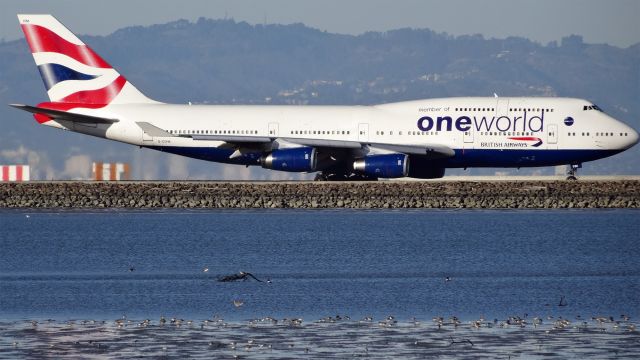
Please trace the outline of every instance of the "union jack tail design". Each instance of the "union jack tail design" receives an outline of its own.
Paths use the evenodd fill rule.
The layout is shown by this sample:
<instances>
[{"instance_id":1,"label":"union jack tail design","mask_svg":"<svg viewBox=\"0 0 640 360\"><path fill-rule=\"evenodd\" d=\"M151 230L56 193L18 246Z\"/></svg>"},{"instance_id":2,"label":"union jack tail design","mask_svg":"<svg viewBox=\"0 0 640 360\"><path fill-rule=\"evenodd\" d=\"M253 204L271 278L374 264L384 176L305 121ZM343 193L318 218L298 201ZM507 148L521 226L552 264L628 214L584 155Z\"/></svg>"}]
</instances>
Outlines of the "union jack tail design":
<instances>
[{"instance_id":1,"label":"union jack tail design","mask_svg":"<svg viewBox=\"0 0 640 360\"><path fill-rule=\"evenodd\" d=\"M50 101L37 106L54 110L66 111L75 108L86 108L95 109L104 107L110 104L127 103L150 103L154 102L140 92L117 71L70 31L54 17L50 15L17 15L21 26L45 85ZM49 120L44 117L40 120Z\"/></svg>"}]
</instances>

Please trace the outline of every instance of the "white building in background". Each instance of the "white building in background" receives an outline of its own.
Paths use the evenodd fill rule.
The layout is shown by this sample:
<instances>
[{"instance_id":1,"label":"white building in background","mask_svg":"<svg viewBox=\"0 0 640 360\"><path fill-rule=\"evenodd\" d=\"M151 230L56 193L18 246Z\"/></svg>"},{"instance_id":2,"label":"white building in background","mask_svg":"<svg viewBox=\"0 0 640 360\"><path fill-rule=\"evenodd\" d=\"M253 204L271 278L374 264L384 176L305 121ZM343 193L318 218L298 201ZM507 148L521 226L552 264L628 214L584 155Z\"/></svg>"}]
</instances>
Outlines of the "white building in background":
<instances>
[{"instance_id":1,"label":"white building in background","mask_svg":"<svg viewBox=\"0 0 640 360\"><path fill-rule=\"evenodd\" d=\"M0 180L3 182L30 181L30 169L29 165L0 165Z\"/></svg>"},{"instance_id":2,"label":"white building in background","mask_svg":"<svg viewBox=\"0 0 640 360\"><path fill-rule=\"evenodd\" d=\"M93 176L93 180L98 181L109 181L130 180L130 167L128 163L113 163L93 162L92 168Z\"/></svg>"}]
</instances>

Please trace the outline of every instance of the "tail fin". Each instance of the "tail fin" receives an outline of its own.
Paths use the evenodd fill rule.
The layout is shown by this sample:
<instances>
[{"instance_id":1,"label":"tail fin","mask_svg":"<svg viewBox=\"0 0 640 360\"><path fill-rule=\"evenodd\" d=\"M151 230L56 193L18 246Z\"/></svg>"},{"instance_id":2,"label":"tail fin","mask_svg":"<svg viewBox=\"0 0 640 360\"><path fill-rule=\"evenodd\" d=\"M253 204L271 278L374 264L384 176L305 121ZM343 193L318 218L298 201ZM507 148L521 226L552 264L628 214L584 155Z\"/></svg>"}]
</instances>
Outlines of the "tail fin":
<instances>
[{"instance_id":1,"label":"tail fin","mask_svg":"<svg viewBox=\"0 0 640 360\"><path fill-rule=\"evenodd\" d=\"M96 108L103 107L109 104L126 103L155 103L139 91L111 66L56 19L51 15L18 15L19 21L43 80L51 102L69 104L64 108L73 107L85 107Z\"/></svg>"}]
</instances>

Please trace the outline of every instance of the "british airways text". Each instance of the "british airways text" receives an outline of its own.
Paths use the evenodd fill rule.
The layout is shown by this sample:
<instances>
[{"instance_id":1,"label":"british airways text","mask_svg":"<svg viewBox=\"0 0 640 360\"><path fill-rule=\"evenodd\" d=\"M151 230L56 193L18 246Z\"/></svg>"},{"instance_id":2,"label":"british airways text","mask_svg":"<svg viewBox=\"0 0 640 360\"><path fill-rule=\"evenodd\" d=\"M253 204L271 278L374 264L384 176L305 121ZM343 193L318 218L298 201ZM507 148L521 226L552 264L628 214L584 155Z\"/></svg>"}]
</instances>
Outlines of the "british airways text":
<instances>
[{"instance_id":1,"label":"british airways text","mask_svg":"<svg viewBox=\"0 0 640 360\"><path fill-rule=\"evenodd\" d=\"M506 116L492 117L484 116L480 117L472 116L460 116L454 121L452 117L448 116L437 116L435 119L429 116L424 116L417 120L417 127L422 131L452 131L453 127L459 131L464 132L474 129L477 131L490 131L507 132L511 131L534 132L539 132L543 130L544 126L544 111L540 111L539 116L529 116L525 110L523 116Z\"/></svg>"}]
</instances>

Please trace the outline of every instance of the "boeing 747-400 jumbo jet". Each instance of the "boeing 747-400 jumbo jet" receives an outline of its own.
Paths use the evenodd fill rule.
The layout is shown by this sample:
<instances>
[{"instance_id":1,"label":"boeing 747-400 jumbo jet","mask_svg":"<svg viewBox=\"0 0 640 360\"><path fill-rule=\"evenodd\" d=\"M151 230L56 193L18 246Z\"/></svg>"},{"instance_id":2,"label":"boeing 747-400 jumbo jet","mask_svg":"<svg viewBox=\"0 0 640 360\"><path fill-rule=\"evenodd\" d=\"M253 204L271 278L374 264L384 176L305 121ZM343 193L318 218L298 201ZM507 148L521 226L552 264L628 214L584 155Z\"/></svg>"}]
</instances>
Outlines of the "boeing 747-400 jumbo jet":
<instances>
[{"instance_id":1,"label":"boeing 747-400 jumbo jet","mask_svg":"<svg viewBox=\"0 0 640 360\"><path fill-rule=\"evenodd\" d=\"M491 167L514 168L571 164L570 178L574 179L575 171L585 162L607 157L626 150L638 142L638 133L627 125L607 115L591 102L574 98L470 97L419 100L371 106L226 106L165 104L147 98L117 71L51 15L17 15L45 85L50 101L33 106L15 104L11 106L33 113L39 123L58 128L203 160L293 172L317 172L316 180L367 180L408 177L427 179L443 177L446 168Z\"/></svg>"}]
</instances>

